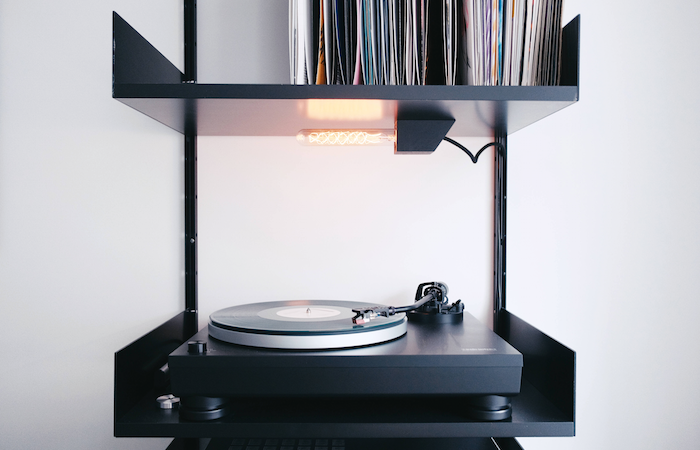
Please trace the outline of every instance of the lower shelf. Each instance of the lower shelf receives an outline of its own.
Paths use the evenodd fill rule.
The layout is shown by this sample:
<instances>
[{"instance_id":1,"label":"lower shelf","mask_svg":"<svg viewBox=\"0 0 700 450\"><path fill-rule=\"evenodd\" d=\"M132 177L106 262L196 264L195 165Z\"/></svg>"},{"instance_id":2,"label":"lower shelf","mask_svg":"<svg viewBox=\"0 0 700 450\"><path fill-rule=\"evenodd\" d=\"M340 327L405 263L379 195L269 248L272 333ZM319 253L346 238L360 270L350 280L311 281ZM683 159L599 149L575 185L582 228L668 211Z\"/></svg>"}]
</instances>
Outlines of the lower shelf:
<instances>
[{"instance_id":1,"label":"lower shelf","mask_svg":"<svg viewBox=\"0 0 700 450\"><path fill-rule=\"evenodd\" d=\"M261 438L247 439L233 438L197 439L175 439L166 450L314 450L523 450L516 440L512 438L452 438L430 439L340 439L327 437L320 439L291 439Z\"/></svg>"},{"instance_id":2,"label":"lower shelf","mask_svg":"<svg viewBox=\"0 0 700 450\"><path fill-rule=\"evenodd\" d=\"M524 450L514 438L452 438L430 439L337 439L333 438L313 439L285 439L263 438L249 439L231 438L199 439L187 439L177 438L171 443L167 450L289 450L451 450Z\"/></svg>"},{"instance_id":3,"label":"lower shelf","mask_svg":"<svg viewBox=\"0 0 700 450\"><path fill-rule=\"evenodd\" d=\"M512 400L513 418L504 421L484 422L468 420L460 413L460 404L419 400L414 398L373 400L368 403L351 399L347 401L309 400L300 401L271 399L238 402L232 413L219 420L204 422L181 421L177 410L162 410L157 407L156 397L164 392L154 388L154 377L172 350L185 341L196 331L196 313L183 312L117 353L115 357L115 436L132 437L171 437L187 439L202 438L245 438L296 439L334 437L345 439L382 439L409 438L414 439L555 436L573 436L575 431L574 417L575 353L505 310L500 314L499 333L524 355L522 392Z\"/></svg>"},{"instance_id":4,"label":"lower shelf","mask_svg":"<svg viewBox=\"0 0 700 450\"><path fill-rule=\"evenodd\" d=\"M529 383L524 380L520 396L513 398L513 416L510 420L491 422L468 421L460 414L458 405L446 405L445 409L436 404L416 401L387 400L369 405L350 401L343 403L305 400L303 404L296 402L271 400L237 403L232 413L221 419L207 422L191 422L180 420L177 410L159 410L155 400L158 394L154 392L147 395L130 411L117 422L115 432L119 436L149 436L191 438L199 437L282 438L300 439L333 436L341 438L433 438L544 436L573 436L574 424Z\"/></svg>"}]
</instances>

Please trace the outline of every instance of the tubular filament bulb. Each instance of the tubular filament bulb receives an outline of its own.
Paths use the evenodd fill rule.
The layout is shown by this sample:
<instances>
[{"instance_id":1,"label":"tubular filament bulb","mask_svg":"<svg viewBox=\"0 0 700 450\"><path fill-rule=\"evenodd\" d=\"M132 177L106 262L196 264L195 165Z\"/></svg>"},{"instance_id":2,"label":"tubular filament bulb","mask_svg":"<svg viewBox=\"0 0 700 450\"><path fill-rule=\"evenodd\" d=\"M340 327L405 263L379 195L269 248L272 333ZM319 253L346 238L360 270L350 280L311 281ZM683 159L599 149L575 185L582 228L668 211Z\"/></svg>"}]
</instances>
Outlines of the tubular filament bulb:
<instances>
[{"instance_id":1,"label":"tubular filament bulb","mask_svg":"<svg viewBox=\"0 0 700 450\"><path fill-rule=\"evenodd\" d=\"M334 130L302 130L297 136L297 140L301 143L307 145L336 146L351 145L375 145L385 143L394 143L393 129L391 134L381 130L362 131L346 130L348 131Z\"/></svg>"}]
</instances>

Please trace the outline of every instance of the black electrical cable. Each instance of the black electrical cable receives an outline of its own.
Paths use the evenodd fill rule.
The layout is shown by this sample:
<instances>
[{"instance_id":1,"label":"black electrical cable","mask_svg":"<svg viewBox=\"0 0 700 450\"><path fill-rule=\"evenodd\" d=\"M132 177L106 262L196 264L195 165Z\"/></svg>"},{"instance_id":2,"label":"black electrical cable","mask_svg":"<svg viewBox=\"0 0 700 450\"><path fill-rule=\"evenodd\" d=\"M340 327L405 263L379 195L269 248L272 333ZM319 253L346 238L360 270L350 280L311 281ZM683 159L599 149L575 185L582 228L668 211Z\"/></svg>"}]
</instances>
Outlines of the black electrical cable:
<instances>
[{"instance_id":1,"label":"black electrical cable","mask_svg":"<svg viewBox=\"0 0 700 450\"><path fill-rule=\"evenodd\" d=\"M496 142L492 142L485 145L474 155L465 147L454 140L450 138L445 136L444 140L456 146L462 150L471 158L472 162L476 164L481 153L488 148L492 146L496 147L501 152L505 151L504 146L500 143Z\"/></svg>"}]
</instances>

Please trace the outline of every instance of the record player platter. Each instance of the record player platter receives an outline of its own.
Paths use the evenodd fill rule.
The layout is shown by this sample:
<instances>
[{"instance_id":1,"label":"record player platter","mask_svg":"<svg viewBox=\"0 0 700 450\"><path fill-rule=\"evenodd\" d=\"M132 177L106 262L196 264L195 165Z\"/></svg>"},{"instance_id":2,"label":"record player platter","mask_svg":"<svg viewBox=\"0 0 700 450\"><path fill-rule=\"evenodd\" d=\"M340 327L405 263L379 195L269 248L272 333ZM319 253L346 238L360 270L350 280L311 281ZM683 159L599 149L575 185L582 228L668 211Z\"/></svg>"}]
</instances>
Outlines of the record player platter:
<instances>
[{"instance_id":1,"label":"record player platter","mask_svg":"<svg viewBox=\"0 0 700 450\"><path fill-rule=\"evenodd\" d=\"M349 301L315 300L295 300L247 304L222 309L210 315L208 330L210 336L225 342L248 346L281 349L314 350L358 347L376 344L402 337L407 331L407 321L404 312L387 317L380 317L363 324L356 324L351 320L355 314L353 310L373 307L378 305Z\"/></svg>"}]
</instances>

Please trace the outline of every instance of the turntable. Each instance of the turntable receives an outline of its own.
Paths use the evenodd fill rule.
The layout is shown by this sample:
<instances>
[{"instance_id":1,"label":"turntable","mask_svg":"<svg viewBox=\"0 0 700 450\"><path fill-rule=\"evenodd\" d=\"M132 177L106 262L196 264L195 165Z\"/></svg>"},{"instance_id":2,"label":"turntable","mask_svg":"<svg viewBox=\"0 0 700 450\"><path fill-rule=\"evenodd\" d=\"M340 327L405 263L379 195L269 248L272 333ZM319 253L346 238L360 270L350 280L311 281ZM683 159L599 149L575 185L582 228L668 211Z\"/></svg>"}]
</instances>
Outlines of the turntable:
<instances>
[{"instance_id":1,"label":"turntable","mask_svg":"<svg viewBox=\"0 0 700 450\"><path fill-rule=\"evenodd\" d=\"M522 354L465 311L460 301L449 305L446 285L434 282L419 285L414 305L403 307L393 307L346 301L303 300L257 303L223 309L212 314L207 329L203 329L168 356L172 392L181 398L180 417L186 420L213 420L225 416L237 400L262 399L312 400L333 398L341 402L385 399L389 401L410 399L414 401L460 400L468 418L479 420L504 420L511 416L510 398L521 391Z\"/></svg>"}]
</instances>

